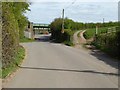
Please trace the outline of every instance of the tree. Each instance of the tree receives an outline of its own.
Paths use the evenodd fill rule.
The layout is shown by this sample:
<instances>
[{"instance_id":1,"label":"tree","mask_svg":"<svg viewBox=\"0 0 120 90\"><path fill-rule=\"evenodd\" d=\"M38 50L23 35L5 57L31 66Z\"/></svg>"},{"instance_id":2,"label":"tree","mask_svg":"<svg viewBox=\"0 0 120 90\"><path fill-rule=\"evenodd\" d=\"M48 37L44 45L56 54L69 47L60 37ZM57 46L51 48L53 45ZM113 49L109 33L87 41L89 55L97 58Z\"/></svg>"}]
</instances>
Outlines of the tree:
<instances>
[{"instance_id":1,"label":"tree","mask_svg":"<svg viewBox=\"0 0 120 90\"><path fill-rule=\"evenodd\" d=\"M29 7L29 3L27 2L21 2L17 3L19 2L14 2L13 5L13 12L16 20L17 20L19 28L19 37L20 39L24 37L24 31L26 27L24 26L27 26L28 22L28 20L24 15L25 12L26 14L26 10L30 11Z\"/></svg>"}]
</instances>

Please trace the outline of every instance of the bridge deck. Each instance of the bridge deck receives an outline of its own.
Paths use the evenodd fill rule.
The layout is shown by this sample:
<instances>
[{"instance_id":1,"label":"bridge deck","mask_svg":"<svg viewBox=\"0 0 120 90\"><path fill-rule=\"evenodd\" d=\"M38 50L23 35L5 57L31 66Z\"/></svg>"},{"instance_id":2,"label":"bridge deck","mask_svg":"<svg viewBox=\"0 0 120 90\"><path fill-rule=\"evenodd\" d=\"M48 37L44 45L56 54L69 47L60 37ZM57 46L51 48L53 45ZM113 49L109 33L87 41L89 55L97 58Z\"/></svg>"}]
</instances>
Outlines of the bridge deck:
<instances>
[{"instance_id":1,"label":"bridge deck","mask_svg":"<svg viewBox=\"0 0 120 90\"><path fill-rule=\"evenodd\" d=\"M50 24L43 24L37 23L33 23L33 28L50 28L49 25Z\"/></svg>"}]
</instances>

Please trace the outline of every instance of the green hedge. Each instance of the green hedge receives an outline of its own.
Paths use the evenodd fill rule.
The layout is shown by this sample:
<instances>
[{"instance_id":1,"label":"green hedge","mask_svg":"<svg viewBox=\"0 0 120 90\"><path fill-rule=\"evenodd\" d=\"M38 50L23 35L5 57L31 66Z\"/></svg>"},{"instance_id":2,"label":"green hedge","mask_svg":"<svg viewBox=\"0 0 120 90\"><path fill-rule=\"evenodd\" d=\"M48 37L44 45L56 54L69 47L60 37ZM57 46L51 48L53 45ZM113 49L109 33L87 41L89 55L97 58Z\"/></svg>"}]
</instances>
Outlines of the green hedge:
<instances>
[{"instance_id":1,"label":"green hedge","mask_svg":"<svg viewBox=\"0 0 120 90\"><path fill-rule=\"evenodd\" d=\"M12 62L9 63L9 65L7 65L7 67L2 70L2 78L4 78L16 70L18 66L16 65L19 65L23 60L25 56L25 49L21 46L19 46L18 51L15 56Z\"/></svg>"},{"instance_id":2,"label":"green hedge","mask_svg":"<svg viewBox=\"0 0 120 90\"><path fill-rule=\"evenodd\" d=\"M67 45L71 45L69 46L73 45L72 41L72 37L74 32L82 27L82 24L80 23L74 22L73 20L66 18L65 17L64 23L65 21L64 29L64 33L60 32L62 31L62 25L63 19L61 18L56 18L51 24L50 26L52 35L51 38L52 39L54 39L56 41L54 42L63 43Z\"/></svg>"},{"instance_id":3,"label":"green hedge","mask_svg":"<svg viewBox=\"0 0 120 90\"><path fill-rule=\"evenodd\" d=\"M113 33L111 33L99 35L96 36L96 40L94 41L94 45L98 48L112 56L118 57L118 47L117 36L115 32Z\"/></svg>"},{"instance_id":4,"label":"green hedge","mask_svg":"<svg viewBox=\"0 0 120 90\"><path fill-rule=\"evenodd\" d=\"M22 35L23 37L23 33L22 33L24 28L26 24L26 19L23 14L23 12L24 14L26 9L27 11L29 4L25 2L2 2L2 70L4 70L9 66L15 61L16 55L18 53L19 49L19 39Z\"/></svg>"},{"instance_id":5,"label":"green hedge","mask_svg":"<svg viewBox=\"0 0 120 90\"><path fill-rule=\"evenodd\" d=\"M19 44L19 33L18 24L13 13L12 8L13 3L8 2L4 2L3 4L2 2L2 68L6 68L11 63L14 58L16 53L17 53Z\"/></svg>"}]
</instances>

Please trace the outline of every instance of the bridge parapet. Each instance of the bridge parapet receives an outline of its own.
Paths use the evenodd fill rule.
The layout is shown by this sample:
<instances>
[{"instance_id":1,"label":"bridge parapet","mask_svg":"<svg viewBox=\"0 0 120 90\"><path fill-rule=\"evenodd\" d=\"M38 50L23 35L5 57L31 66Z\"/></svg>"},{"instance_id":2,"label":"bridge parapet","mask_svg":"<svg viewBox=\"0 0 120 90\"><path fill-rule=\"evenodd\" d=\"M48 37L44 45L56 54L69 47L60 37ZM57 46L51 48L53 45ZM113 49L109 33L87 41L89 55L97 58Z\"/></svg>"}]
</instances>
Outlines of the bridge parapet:
<instances>
[{"instance_id":1,"label":"bridge parapet","mask_svg":"<svg viewBox=\"0 0 120 90\"><path fill-rule=\"evenodd\" d=\"M33 23L33 26L45 26L49 27L49 24L45 24Z\"/></svg>"}]
</instances>

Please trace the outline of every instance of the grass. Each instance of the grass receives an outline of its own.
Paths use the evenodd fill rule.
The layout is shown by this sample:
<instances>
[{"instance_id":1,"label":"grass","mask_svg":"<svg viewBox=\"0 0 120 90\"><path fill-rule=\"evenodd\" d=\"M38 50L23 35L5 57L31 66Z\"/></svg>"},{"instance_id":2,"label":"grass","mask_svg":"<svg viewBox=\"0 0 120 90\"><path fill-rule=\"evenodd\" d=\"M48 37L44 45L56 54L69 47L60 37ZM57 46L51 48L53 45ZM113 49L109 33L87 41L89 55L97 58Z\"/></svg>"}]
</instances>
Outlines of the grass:
<instances>
[{"instance_id":1,"label":"grass","mask_svg":"<svg viewBox=\"0 0 120 90\"><path fill-rule=\"evenodd\" d=\"M68 46L73 46L75 45L71 42L73 41L64 41L63 43Z\"/></svg>"},{"instance_id":2,"label":"grass","mask_svg":"<svg viewBox=\"0 0 120 90\"><path fill-rule=\"evenodd\" d=\"M25 37L21 39L20 40L21 43L28 42L33 42L34 40L35 39L30 39Z\"/></svg>"},{"instance_id":3,"label":"grass","mask_svg":"<svg viewBox=\"0 0 120 90\"><path fill-rule=\"evenodd\" d=\"M80 31L77 35L77 37L80 37L80 33L81 33Z\"/></svg>"},{"instance_id":4,"label":"grass","mask_svg":"<svg viewBox=\"0 0 120 90\"><path fill-rule=\"evenodd\" d=\"M96 28L91 28L93 29L86 29L88 30L84 33L84 37L87 39L89 39L95 36ZM98 28L98 34L107 33L108 29L108 27L101 27L103 28Z\"/></svg>"},{"instance_id":5,"label":"grass","mask_svg":"<svg viewBox=\"0 0 120 90\"><path fill-rule=\"evenodd\" d=\"M16 66L22 63L20 62L24 61L23 60L25 56L25 50L21 45L18 50L18 54L17 52L15 59L14 58L13 62L11 62L9 66L2 70L2 78L5 78L6 77L13 72L17 70L18 67Z\"/></svg>"}]
</instances>

